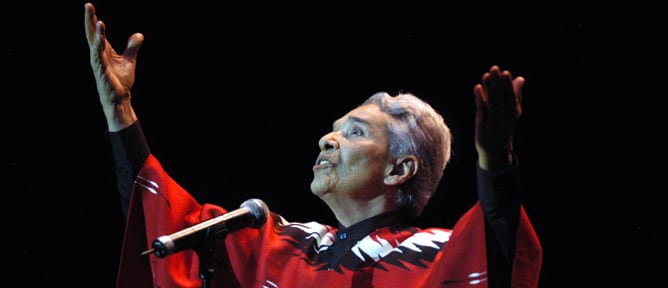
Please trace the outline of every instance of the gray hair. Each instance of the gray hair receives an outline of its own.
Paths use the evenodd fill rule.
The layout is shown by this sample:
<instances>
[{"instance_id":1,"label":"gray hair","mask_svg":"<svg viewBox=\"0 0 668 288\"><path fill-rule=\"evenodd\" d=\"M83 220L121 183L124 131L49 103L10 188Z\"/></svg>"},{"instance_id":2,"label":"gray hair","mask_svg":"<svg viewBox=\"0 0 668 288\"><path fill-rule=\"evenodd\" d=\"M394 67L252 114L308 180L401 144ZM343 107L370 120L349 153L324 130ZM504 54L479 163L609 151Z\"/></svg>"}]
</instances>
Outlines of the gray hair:
<instances>
[{"instance_id":1,"label":"gray hair","mask_svg":"<svg viewBox=\"0 0 668 288\"><path fill-rule=\"evenodd\" d=\"M382 111L391 117L388 126L389 149L391 154L396 157L406 155L413 155L417 157L419 164L417 173L410 179L399 187L397 200L400 206L410 217L415 218L420 215L439 184L445 168L450 158L452 137L450 130L441 114L423 100L410 93L402 93L392 96L384 92L377 92L360 105L371 104L378 106Z\"/></svg>"}]
</instances>

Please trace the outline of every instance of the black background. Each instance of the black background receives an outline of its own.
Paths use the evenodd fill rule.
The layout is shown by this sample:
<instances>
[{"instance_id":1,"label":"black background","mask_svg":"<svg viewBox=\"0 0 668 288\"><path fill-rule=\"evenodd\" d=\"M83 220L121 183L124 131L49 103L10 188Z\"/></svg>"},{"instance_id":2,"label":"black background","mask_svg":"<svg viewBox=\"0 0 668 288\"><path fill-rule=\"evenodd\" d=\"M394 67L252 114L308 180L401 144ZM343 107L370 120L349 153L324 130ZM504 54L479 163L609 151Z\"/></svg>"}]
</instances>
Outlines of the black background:
<instances>
[{"instance_id":1,"label":"black background","mask_svg":"<svg viewBox=\"0 0 668 288\"><path fill-rule=\"evenodd\" d=\"M450 227L475 200L473 128L474 106L472 88L488 68L495 64L527 79L524 91L524 114L517 132L516 146L521 164L525 206L545 250L540 287L637 287L661 281L666 274L665 227L666 160L665 79L668 23L657 3L596 1L516 2L475 1L431 2L274 1L269 3L232 1L147 4L134 1L95 1L98 15L107 25L107 37L119 52L132 32L142 32L146 38L139 55L133 102L152 150L169 173L202 202L213 202L232 209L248 198L259 198L290 220L336 223L326 206L308 191L319 137L330 130L332 122L376 91L412 92L432 103L446 118L454 133L454 155L439 189L418 225ZM2 281L12 287L82 286L113 287L124 225L115 191L105 124L89 63L83 23L84 1L49 1L45 3L5 1L3 5L2 104L3 163L1 187L5 214L4 238L10 240L9 274Z\"/></svg>"}]
</instances>

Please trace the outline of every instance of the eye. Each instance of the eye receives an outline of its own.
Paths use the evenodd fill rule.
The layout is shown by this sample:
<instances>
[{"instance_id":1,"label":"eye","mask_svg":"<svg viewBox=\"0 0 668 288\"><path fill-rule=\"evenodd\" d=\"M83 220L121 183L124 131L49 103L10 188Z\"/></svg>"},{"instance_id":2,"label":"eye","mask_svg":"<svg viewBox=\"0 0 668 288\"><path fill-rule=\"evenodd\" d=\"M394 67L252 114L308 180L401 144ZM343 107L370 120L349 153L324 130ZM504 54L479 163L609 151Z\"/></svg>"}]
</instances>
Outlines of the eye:
<instances>
[{"instance_id":1,"label":"eye","mask_svg":"<svg viewBox=\"0 0 668 288\"><path fill-rule=\"evenodd\" d=\"M364 135L363 130L358 127L351 127L348 131L348 133L347 133L349 137L359 136L363 136Z\"/></svg>"}]
</instances>

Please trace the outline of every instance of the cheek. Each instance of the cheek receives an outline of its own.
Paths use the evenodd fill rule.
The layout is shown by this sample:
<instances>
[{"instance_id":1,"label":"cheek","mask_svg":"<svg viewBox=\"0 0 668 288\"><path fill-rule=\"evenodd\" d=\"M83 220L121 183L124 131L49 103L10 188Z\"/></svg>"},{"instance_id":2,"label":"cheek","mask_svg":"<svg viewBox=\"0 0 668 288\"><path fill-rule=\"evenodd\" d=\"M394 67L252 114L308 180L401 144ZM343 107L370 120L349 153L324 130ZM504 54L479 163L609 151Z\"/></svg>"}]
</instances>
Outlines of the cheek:
<instances>
[{"instance_id":1,"label":"cheek","mask_svg":"<svg viewBox=\"0 0 668 288\"><path fill-rule=\"evenodd\" d=\"M361 150L356 150L350 152L352 153L341 155L345 158L346 167L349 173L353 174L353 176L363 176L370 177L382 175L384 171L385 161L385 154L379 153L379 149L367 149Z\"/></svg>"}]
</instances>

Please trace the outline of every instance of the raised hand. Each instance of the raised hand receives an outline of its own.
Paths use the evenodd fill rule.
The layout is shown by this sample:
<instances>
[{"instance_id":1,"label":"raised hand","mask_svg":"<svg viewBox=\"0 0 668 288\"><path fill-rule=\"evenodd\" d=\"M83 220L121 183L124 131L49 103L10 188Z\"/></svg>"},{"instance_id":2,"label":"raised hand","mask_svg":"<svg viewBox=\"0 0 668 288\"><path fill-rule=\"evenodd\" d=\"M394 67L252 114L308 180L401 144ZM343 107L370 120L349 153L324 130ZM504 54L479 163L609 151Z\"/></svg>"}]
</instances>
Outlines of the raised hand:
<instances>
[{"instance_id":1,"label":"raised hand","mask_svg":"<svg viewBox=\"0 0 668 288\"><path fill-rule=\"evenodd\" d=\"M475 121L475 139L481 168L488 170L496 170L506 168L512 163L513 135L518 120L522 113L521 100L521 92L525 79L521 76L514 78L508 70L502 71L495 64L482 77L482 82L474 86L474 95L477 109Z\"/></svg>"},{"instance_id":2,"label":"raised hand","mask_svg":"<svg viewBox=\"0 0 668 288\"><path fill-rule=\"evenodd\" d=\"M90 52L90 62L95 78L100 101L106 118L109 131L118 131L134 123L137 119L131 104L131 90L134 84L137 53L144 39L142 33L136 33L130 36L122 55L116 52L105 37L105 24L97 18L94 6L90 3L85 3L85 30Z\"/></svg>"}]
</instances>

